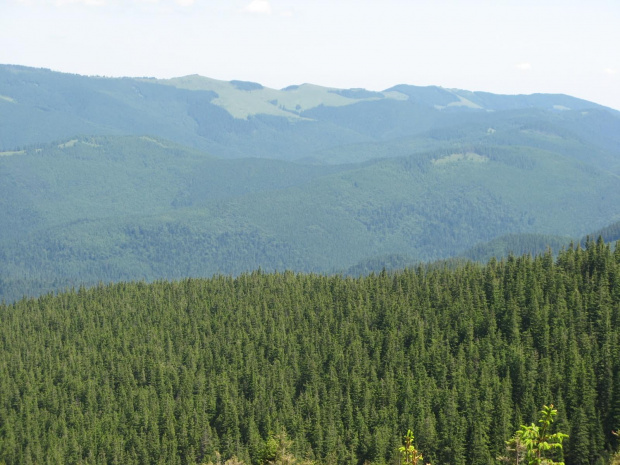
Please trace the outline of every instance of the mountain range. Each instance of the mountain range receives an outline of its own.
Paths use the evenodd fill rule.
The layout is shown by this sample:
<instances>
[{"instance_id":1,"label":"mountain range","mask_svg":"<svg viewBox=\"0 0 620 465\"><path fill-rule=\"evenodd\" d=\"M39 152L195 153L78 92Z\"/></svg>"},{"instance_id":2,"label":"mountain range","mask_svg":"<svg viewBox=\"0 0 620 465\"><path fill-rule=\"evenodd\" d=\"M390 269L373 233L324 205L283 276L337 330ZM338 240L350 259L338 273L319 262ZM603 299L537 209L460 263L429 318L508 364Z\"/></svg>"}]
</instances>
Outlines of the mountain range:
<instances>
[{"instance_id":1,"label":"mountain range","mask_svg":"<svg viewBox=\"0 0 620 465\"><path fill-rule=\"evenodd\" d=\"M254 269L354 273L454 257L481 259L515 250L562 246L611 225L620 219L620 112L570 96L543 94L509 96L444 88L400 85L378 92L361 89L335 89L306 84L275 90L245 80L225 82L198 76L171 79L86 77L18 66L0 65L0 296L8 300L82 283L141 279L150 280L238 273Z\"/></svg>"}]
</instances>

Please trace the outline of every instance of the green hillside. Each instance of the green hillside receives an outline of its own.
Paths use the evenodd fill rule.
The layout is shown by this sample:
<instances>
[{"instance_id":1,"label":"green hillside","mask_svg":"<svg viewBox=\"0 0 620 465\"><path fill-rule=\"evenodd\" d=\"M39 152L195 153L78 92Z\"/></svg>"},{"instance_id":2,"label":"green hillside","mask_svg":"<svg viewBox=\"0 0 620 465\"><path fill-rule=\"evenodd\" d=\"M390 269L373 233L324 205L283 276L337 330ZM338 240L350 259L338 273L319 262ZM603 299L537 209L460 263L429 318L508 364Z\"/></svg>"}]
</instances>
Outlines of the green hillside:
<instances>
[{"instance_id":1,"label":"green hillside","mask_svg":"<svg viewBox=\"0 0 620 465\"><path fill-rule=\"evenodd\" d=\"M18 284L28 280L39 283L33 288L45 290L51 282L69 283L210 276L215 273L236 274L255 269L327 272L344 270L373 257L392 255L407 257L408 263L441 259L459 255L475 245L508 234L525 233L580 237L620 217L620 184L616 176L555 153L529 147L470 147L466 153L435 152L345 165L307 165L274 160L246 159L224 160L164 140L147 137L107 137L76 137L65 142L31 147L23 153L0 158L0 266L5 298L12 299L36 292Z\"/></svg>"},{"instance_id":2,"label":"green hillside","mask_svg":"<svg viewBox=\"0 0 620 465\"><path fill-rule=\"evenodd\" d=\"M194 76L166 80L125 78L119 79L78 76L25 67L0 65L0 152L12 151L33 143L45 143L85 135L152 135L206 151L215 156L225 158L254 157L293 160L312 160L324 163L356 162L393 155L394 146L403 149L396 155L406 155L445 147L452 148L481 141L491 134L498 145L529 145L570 155L604 169L619 173L620 113L596 104L564 95L541 94L509 96L434 87L398 86L383 92L370 92L363 89L334 89L305 84L278 90L266 88L257 83L229 82Z\"/></svg>"},{"instance_id":3,"label":"green hillside","mask_svg":"<svg viewBox=\"0 0 620 465\"><path fill-rule=\"evenodd\" d=\"M248 119L238 118L214 102L220 97L215 91L181 89L152 80L123 78L116 79L79 76L17 66L0 65L0 127L0 153L35 143L46 143L82 135L153 135L171 140L184 145L205 150L224 158L251 157L295 159L299 155L329 146L366 140L361 134L318 122L302 120L294 124L287 118L266 113L257 114Z\"/></svg>"},{"instance_id":4,"label":"green hillside","mask_svg":"<svg viewBox=\"0 0 620 465\"><path fill-rule=\"evenodd\" d=\"M558 407L557 428L570 436L553 458L569 465L604 464L619 447L620 400L620 250L602 242L620 239L620 112L569 96L545 94L507 96L453 89L399 85L381 92L300 84L277 90L246 81L219 81L195 75L172 79L88 77L0 64L0 464L66 463L70 464L395 465L402 436L411 427L427 461L435 465L499 464L508 440L520 425L530 423L544 404Z\"/></svg>"},{"instance_id":5,"label":"green hillside","mask_svg":"<svg viewBox=\"0 0 620 465\"><path fill-rule=\"evenodd\" d=\"M88 77L17 66L0 65L0 296L10 300L77 283L234 274L255 269L325 272L354 272L461 256L484 259L499 254L540 250L540 235L578 238L620 220L620 112L565 95L504 96L463 90L401 85L380 93L359 89L335 89L303 84L278 90L243 81L224 82L194 75L170 80ZM495 239L485 250L470 250Z\"/></svg>"},{"instance_id":6,"label":"green hillside","mask_svg":"<svg viewBox=\"0 0 620 465\"><path fill-rule=\"evenodd\" d=\"M517 255L530 254L534 255L543 253L549 250L556 254L561 250L568 247L573 243L577 242L568 237L537 234L509 234L504 236L501 236L486 243L478 244L462 254L465 258L481 262L485 262L494 257L505 257L511 254Z\"/></svg>"},{"instance_id":7,"label":"green hillside","mask_svg":"<svg viewBox=\"0 0 620 465\"><path fill-rule=\"evenodd\" d=\"M285 89L279 90L267 88L257 83L237 81L221 81L195 75L165 80L153 80L155 82L193 91L206 91L215 92L218 97L212 102L225 109L233 116L240 119L246 119L250 116L261 114L279 116L294 121L302 119L299 115L303 111L320 106L331 106L336 107L349 105L361 101L373 101L384 99L405 100L406 96L398 92L388 92L382 93L351 89L346 91L308 84L290 86Z\"/></svg>"},{"instance_id":8,"label":"green hillside","mask_svg":"<svg viewBox=\"0 0 620 465\"><path fill-rule=\"evenodd\" d=\"M0 461L8 465L29 463L138 464L151 463L184 464L221 463L234 456L248 465L300 463L274 460L268 443L284 433L292 440L287 453L317 464L398 464L398 447L407 428L415 430L416 444L429 464L499 465L498 457L506 454L506 442L520 425L532 422L541 406L553 403L558 409L557 429L569 435L559 459L570 465L603 463L618 444L611 432L620 426L620 248L613 253L602 241L562 252L556 262L550 254L448 268L420 268L356 279L305 274L252 272L235 278L219 276L207 280L185 279L177 282L119 283L0 305Z\"/></svg>"}]
</instances>

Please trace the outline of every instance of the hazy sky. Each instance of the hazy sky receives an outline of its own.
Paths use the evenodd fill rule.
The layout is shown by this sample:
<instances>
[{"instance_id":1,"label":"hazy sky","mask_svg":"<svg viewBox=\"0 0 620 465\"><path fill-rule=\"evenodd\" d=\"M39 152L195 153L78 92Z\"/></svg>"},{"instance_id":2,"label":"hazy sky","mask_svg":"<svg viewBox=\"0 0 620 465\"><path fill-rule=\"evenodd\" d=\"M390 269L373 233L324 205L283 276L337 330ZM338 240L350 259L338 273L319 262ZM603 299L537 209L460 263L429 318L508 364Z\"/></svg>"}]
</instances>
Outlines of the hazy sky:
<instances>
[{"instance_id":1,"label":"hazy sky","mask_svg":"<svg viewBox=\"0 0 620 465\"><path fill-rule=\"evenodd\" d=\"M0 0L0 63L19 64L88 75L169 77L194 74L227 80L251 80L276 88L307 82L341 88L362 87L378 91L402 83L505 93L565 93L620 109L620 0L373 0L51 0Z\"/></svg>"}]
</instances>

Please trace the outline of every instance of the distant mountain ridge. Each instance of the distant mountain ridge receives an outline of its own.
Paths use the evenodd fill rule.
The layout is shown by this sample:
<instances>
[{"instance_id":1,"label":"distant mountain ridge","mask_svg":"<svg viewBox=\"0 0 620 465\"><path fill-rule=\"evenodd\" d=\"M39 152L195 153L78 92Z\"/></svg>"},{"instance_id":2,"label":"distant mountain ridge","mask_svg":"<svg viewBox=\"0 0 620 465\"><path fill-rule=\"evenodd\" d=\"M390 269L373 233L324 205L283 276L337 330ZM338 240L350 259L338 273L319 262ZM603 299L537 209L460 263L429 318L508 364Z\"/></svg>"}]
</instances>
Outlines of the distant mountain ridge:
<instances>
[{"instance_id":1,"label":"distant mountain ridge","mask_svg":"<svg viewBox=\"0 0 620 465\"><path fill-rule=\"evenodd\" d=\"M497 140L506 132L529 130L538 138L571 138L613 159L613 169L618 171L617 153L609 154L620 142L620 113L593 103L564 95L537 94L526 96L511 96L429 87L399 85L381 92L371 92L360 89L335 89L306 84L275 90L253 83L227 82L196 76L162 80L142 78L109 78L87 77L19 66L1 65L0 70L0 151L9 151L34 143L45 143L81 135L155 135L226 158L256 157L329 163L357 162L387 155L366 144L401 144L406 154L444 146L472 143L474 139L493 134Z\"/></svg>"},{"instance_id":2,"label":"distant mountain ridge","mask_svg":"<svg viewBox=\"0 0 620 465\"><path fill-rule=\"evenodd\" d=\"M435 87L398 86L379 92L356 89L335 89L305 84L277 90L243 80L226 82L195 76L168 80L87 77L16 66L0 66L0 296L12 298L82 282L167 279L239 273L257 268L319 272L363 272L385 263L391 266L463 256L478 259L525 247L559 244L567 237L578 238L620 220L620 112L565 95L505 96Z\"/></svg>"},{"instance_id":3,"label":"distant mountain ridge","mask_svg":"<svg viewBox=\"0 0 620 465\"><path fill-rule=\"evenodd\" d=\"M267 88L258 83L239 81L221 81L197 75L168 79L148 79L147 81L192 91L200 91L215 92L218 96L211 102L223 108L232 116L238 119L246 119L250 116L261 114L266 115L280 116L293 121L303 119L300 114L304 111L323 105L336 107L350 105L362 101L371 101L382 99L406 100L407 96L398 92L370 92L363 89L351 89L343 90L307 84L289 86L281 90Z\"/></svg>"},{"instance_id":4,"label":"distant mountain ridge","mask_svg":"<svg viewBox=\"0 0 620 465\"><path fill-rule=\"evenodd\" d=\"M375 101L384 99L400 101L409 101L440 110L470 109L488 111L513 110L532 108L560 111L574 110L601 109L606 108L588 101L561 94L501 95L484 92L475 92L457 89L448 89L437 86L419 86L400 84L379 92L362 89L337 89L310 84L292 85L280 90L267 88L257 83L237 81L220 81L196 75L168 79L151 79L147 81L171 85L177 88L195 91L212 91L219 95L213 102L225 109L234 117L246 119L249 115L262 114L272 114L296 119L303 112L319 106L336 107L351 105L364 101Z\"/></svg>"}]
</instances>

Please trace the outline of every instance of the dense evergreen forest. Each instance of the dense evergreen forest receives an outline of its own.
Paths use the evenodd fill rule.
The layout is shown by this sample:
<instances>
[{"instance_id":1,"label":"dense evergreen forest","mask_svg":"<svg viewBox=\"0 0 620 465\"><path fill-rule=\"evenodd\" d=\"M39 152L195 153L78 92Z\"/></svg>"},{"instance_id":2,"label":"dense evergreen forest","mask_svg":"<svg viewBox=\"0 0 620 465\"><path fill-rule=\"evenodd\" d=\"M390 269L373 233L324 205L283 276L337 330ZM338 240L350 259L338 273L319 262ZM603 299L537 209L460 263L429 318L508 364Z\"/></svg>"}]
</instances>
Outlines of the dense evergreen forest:
<instances>
[{"instance_id":1,"label":"dense evergreen forest","mask_svg":"<svg viewBox=\"0 0 620 465\"><path fill-rule=\"evenodd\" d=\"M286 432L292 454L298 459L330 464L397 463L403 434L410 428L415 432L416 446L431 464L493 464L505 453L506 442L521 425L535 420L542 404L554 404L559 412L554 427L570 436L564 441L563 458L567 465L605 463L619 444L612 432L620 427L620 251L599 240L562 251L555 260L551 252L537 256L513 256L484 265L468 263L455 267L424 267L357 278L308 274L255 272L239 276L152 283L123 283L78 290L0 305L0 464L64 463L69 464L188 464L218 462L234 456L248 464L260 465L270 458L265 451Z\"/></svg>"}]
</instances>

